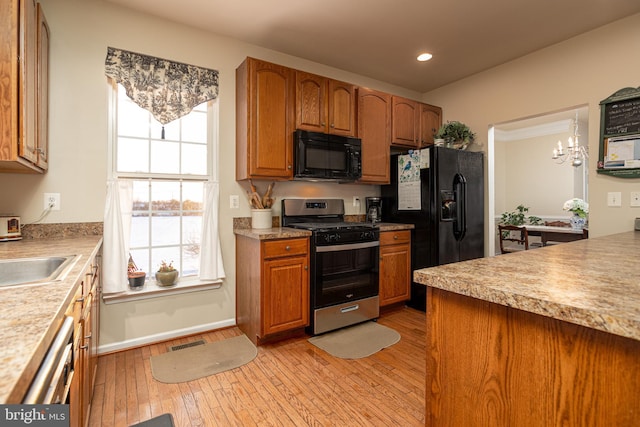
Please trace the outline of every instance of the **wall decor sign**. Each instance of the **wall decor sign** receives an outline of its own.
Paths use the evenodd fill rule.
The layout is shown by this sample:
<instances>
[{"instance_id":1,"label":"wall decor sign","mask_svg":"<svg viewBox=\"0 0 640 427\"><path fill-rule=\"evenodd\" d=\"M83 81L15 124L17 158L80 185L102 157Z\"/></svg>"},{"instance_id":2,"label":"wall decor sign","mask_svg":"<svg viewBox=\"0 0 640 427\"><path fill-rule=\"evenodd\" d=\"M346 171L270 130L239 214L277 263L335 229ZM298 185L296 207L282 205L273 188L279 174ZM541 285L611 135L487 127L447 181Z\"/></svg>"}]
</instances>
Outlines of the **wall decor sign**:
<instances>
[{"instance_id":1,"label":"wall decor sign","mask_svg":"<svg viewBox=\"0 0 640 427\"><path fill-rule=\"evenodd\" d=\"M600 102L601 110L599 153L597 172L622 178L640 178L640 88L629 87L620 90Z\"/></svg>"}]
</instances>

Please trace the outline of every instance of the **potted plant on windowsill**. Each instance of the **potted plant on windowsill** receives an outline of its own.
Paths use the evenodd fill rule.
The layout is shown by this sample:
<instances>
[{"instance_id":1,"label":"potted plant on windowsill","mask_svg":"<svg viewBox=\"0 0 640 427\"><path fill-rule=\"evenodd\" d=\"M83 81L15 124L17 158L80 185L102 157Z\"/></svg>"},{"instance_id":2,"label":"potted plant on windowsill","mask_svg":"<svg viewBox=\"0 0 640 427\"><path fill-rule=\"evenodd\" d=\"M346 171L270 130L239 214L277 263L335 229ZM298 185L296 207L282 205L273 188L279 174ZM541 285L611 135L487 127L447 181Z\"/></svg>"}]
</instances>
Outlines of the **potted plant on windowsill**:
<instances>
[{"instance_id":1,"label":"potted plant on windowsill","mask_svg":"<svg viewBox=\"0 0 640 427\"><path fill-rule=\"evenodd\" d=\"M138 268L130 253L129 257L127 271L129 285L130 289L135 290L141 290L144 286L146 278L146 272L142 271Z\"/></svg>"},{"instance_id":2,"label":"potted plant on windowsill","mask_svg":"<svg viewBox=\"0 0 640 427\"><path fill-rule=\"evenodd\" d=\"M155 275L156 279L156 285L166 287L176 285L179 273L173 266L171 261L168 265L164 259Z\"/></svg>"},{"instance_id":3,"label":"potted plant on windowsill","mask_svg":"<svg viewBox=\"0 0 640 427\"><path fill-rule=\"evenodd\" d=\"M440 127L434 136L434 138L444 140L447 147L465 150L468 145L472 143L475 138L475 133L466 125L458 121L448 121Z\"/></svg>"}]
</instances>

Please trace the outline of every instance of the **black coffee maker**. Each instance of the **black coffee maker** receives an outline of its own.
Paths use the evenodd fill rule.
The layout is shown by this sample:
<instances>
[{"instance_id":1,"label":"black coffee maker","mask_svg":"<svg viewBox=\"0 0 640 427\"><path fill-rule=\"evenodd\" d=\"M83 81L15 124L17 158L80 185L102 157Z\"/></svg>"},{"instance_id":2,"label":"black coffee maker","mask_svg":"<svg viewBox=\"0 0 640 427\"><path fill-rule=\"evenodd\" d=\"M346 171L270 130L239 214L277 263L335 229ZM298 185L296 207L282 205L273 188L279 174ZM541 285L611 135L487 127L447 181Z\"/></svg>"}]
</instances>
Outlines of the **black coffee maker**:
<instances>
[{"instance_id":1,"label":"black coffee maker","mask_svg":"<svg viewBox=\"0 0 640 427\"><path fill-rule=\"evenodd\" d=\"M367 222L375 223L381 221L382 211L382 199L379 197L366 197L366 216Z\"/></svg>"}]
</instances>

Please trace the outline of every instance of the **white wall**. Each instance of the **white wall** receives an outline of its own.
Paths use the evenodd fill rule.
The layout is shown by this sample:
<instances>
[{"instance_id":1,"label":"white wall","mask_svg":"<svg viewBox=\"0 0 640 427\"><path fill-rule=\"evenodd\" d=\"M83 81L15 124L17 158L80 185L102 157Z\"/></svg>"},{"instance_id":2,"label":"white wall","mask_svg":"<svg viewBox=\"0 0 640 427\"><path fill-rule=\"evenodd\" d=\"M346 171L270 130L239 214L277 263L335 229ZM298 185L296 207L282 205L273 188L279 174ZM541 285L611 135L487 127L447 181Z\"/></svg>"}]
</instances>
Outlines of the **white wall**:
<instances>
[{"instance_id":1,"label":"white wall","mask_svg":"<svg viewBox=\"0 0 640 427\"><path fill-rule=\"evenodd\" d=\"M630 191L640 191L640 180L615 178L596 174L600 120L599 102L622 88L640 86L640 54L640 13L632 16L550 47L425 94L423 101L443 107L444 120L459 120L465 122L478 134L478 139L485 145L481 148L487 152L487 131L490 125L565 109L579 105L588 105L589 117L589 170L590 236L597 236L633 230L634 217L640 217L640 209L629 207ZM619 208L606 207L607 192L622 191L623 206ZM486 203L487 215L490 206ZM549 165L545 170L557 166Z\"/></svg>"},{"instance_id":2,"label":"white wall","mask_svg":"<svg viewBox=\"0 0 640 427\"><path fill-rule=\"evenodd\" d=\"M235 69L246 57L250 56L419 100L420 94L356 75L159 19L97 0L41 0L51 31L50 62L50 170L44 175L0 174L0 212L20 214L26 224L38 218L43 210L43 192L57 192L61 194L61 211L50 213L44 223L91 222L102 221L103 217L107 171L107 85L104 73L104 62L108 45L115 47L218 70L220 87L219 96L220 113L219 122L221 199L220 218L222 251L227 276L220 290L103 306L101 345L135 344L144 337L158 337L175 329L186 331L206 325L224 325L235 320L235 240L232 230L233 217L250 217L250 207L244 202L245 187L235 181ZM278 204L282 197L338 197L346 199L347 214L364 213L364 207L354 208L351 203L353 196L365 197L379 194L379 186L288 182L276 184L275 193ZM233 194L241 196L241 209L230 210L228 197ZM274 210L276 215L280 214L279 204Z\"/></svg>"},{"instance_id":3,"label":"white wall","mask_svg":"<svg viewBox=\"0 0 640 427\"><path fill-rule=\"evenodd\" d=\"M220 290L199 292L191 295L103 306L101 346L135 341L145 336L158 336L174 329L186 330L204 325L222 325L235 317L235 247L232 226L233 217L249 217L249 205L242 203L239 210L229 210L229 195L244 194L243 186L235 181L235 69L247 55L418 100L420 94L329 67L168 22L97 0L41 0L51 30L50 171L43 176L0 174L0 212L17 213L28 223L41 215L43 192L61 192L61 211L49 214L45 223L102 221L107 170L107 89L104 65L107 45L215 69L220 72L220 158L221 198L220 219L223 256L228 277ZM425 95L423 100L443 107L445 119L466 121L481 137L491 124L581 104L589 104L590 133L598 136L598 102L622 87L640 85L640 57L632 53L640 51L640 14L619 22ZM626 181L593 174L591 184L593 212L591 218L593 234L607 234L631 229L633 218L640 215L640 210L629 209L627 199L620 210L604 207L606 191L622 191L627 198L630 190L640 190L638 180ZM289 183L276 183L275 197L318 196L344 197L349 213L364 213L351 207L351 197L378 194L377 186ZM621 68L604 66L608 58L625 58ZM590 151L597 154L597 143L592 138ZM594 169L596 157L592 156L589 168Z\"/></svg>"},{"instance_id":4,"label":"white wall","mask_svg":"<svg viewBox=\"0 0 640 427\"><path fill-rule=\"evenodd\" d=\"M511 211L521 204L529 208L529 215L534 215L540 217L563 217L569 214L561 209L565 201L573 197L584 197L580 194L576 195L575 190L576 172L575 168L567 164L557 165L551 157L552 151L558 140L562 140L565 146L570 132L560 134L541 136L511 141L495 141L495 156L503 160L496 162L495 170L496 180L500 182L500 188L495 190L495 198L496 216L506 211Z\"/></svg>"}]
</instances>

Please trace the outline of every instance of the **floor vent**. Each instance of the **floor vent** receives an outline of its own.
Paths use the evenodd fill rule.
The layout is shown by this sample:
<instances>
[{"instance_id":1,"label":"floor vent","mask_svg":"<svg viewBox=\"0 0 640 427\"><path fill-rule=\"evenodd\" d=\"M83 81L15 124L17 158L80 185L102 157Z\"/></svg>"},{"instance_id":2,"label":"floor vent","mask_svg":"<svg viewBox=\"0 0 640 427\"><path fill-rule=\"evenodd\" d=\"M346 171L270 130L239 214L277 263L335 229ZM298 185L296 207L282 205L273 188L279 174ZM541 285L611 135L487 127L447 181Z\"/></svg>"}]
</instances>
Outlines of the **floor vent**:
<instances>
[{"instance_id":1,"label":"floor vent","mask_svg":"<svg viewBox=\"0 0 640 427\"><path fill-rule=\"evenodd\" d=\"M206 343L202 340L197 340L199 341L196 341L184 344L173 346L170 347L170 351L174 351L183 349L200 345L204 345Z\"/></svg>"}]
</instances>

